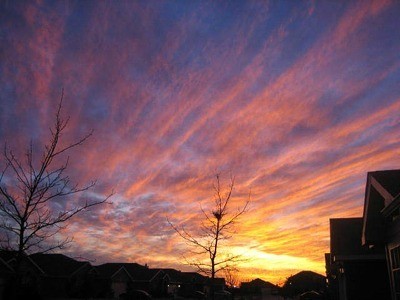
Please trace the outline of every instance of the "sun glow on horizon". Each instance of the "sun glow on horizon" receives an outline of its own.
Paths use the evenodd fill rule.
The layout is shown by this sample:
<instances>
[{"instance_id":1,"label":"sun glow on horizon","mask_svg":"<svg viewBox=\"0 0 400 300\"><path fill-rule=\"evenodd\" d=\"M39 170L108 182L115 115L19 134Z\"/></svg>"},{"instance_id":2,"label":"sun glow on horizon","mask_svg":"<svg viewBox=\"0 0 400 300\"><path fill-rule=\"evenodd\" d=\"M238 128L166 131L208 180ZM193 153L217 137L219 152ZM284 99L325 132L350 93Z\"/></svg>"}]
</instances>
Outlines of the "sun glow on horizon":
<instances>
[{"instance_id":1,"label":"sun glow on horizon","mask_svg":"<svg viewBox=\"0 0 400 300\"><path fill-rule=\"evenodd\" d=\"M251 194L250 210L238 222L237 232L221 249L242 255L246 260L239 265L240 276L246 280L258 277L277 283L303 269L325 274L324 253L329 251L329 218L361 216L367 171L400 168L400 124L400 32L400 1L132 1L120 2L98 1L76 1L58 2L44 1L0 1L0 139L22 155L31 140L35 150L48 141L49 127L63 87L64 91L63 113L71 118L63 139L67 143L94 129L94 135L71 154L67 173L72 182L84 185L97 178L95 189L75 201L101 198L115 191L109 205L93 209L74 218L58 238L73 237L75 242L65 252L73 256L87 257L98 263L124 261L189 270L182 257L189 249L167 222L167 218L198 233L201 211L213 196L213 179L216 173L236 176L233 211Z\"/></svg>"}]
</instances>

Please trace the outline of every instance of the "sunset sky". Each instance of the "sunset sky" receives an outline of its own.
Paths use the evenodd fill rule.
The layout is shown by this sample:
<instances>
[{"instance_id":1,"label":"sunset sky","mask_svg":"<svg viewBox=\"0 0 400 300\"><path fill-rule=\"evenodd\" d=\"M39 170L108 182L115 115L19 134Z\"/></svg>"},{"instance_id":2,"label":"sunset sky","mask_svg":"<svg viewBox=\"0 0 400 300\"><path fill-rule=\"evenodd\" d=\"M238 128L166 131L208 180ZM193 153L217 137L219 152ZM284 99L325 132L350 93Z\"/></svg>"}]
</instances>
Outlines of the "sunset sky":
<instances>
[{"instance_id":1,"label":"sunset sky","mask_svg":"<svg viewBox=\"0 0 400 300\"><path fill-rule=\"evenodd\" d=\"M0 5L0 141L22 154L32 139L35 152L40 155L40 145L48 140L57 104L64 88L64 116L70 116L70 122L62 141L66 143L94 129L94 135L83 145L70 154L69 175L74 182L87 183L96 178L98 183L95 188L82 197L97 199L115 190L111 204L96 208L73 219L64 235L74 237L74 242L64 253L89 259L95 264L106 262L136 262L154 267L171 267L182 270L192 270L181 260L188 248L166 221L167 216L175 225L183 225L196 232L199 222L200 206L206 209L212 200L214 175L220 172L225 185L232 173L236 178L232 211L244 203L251 189L250 209L239 221L236 235L225 244L233 254L242 254L247 260L239 265L243 280L259 278L280 284L290 275L304 269L325 274L324 253L329 251L329 218L362 216L366 175L368 171L400 168L400 1L60 1L2 1Z\"/></svg>"}]
</instances>

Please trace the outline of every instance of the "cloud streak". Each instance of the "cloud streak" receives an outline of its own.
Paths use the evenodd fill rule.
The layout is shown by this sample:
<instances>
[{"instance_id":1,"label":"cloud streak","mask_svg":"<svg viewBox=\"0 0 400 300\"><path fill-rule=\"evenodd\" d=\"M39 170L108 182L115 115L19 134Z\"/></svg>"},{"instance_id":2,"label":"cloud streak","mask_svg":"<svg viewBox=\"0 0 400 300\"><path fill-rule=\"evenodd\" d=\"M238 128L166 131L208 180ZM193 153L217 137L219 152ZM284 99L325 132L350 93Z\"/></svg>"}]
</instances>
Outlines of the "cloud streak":
<instances>
[{"instance_id":1,"label":"cloud streak","mask_svg":"<svg viewBox=\"0 0 400 300\"><path fill-rule=\"evenodd\" d=\"M252 262L241 266L244 278L260 277L276 282L302 269L310 269L324 274L324 253L329 250L329 217L361 216L366 172L371 170L399 168L400 164L398 149L400 145L400 76L398 3L390 1L335 3L324 2L308 3L173 2L81 2L53 3L45 1L12 3L5 1L0 8L0 139L21 150L33 139L35 147L46 141L48 130L62 86L65 91L65 113L70 116L70 127L64 138L70 140L95 129L93 138L71 155L70 176L82 184L98 178L95 195L107 194L114 187L113 204L76 218L63 234L75 236L69 252L99 261L135 261L156 267L169 266L185 269L180 256L188 250L167 224L166 218L196 228L201 204L205 208L212 195L212 179L216 172L236 174L235 206L252 190L251 210L242 221L237 235L226 246L251 256Z\"/></svg>"}]
</instances>

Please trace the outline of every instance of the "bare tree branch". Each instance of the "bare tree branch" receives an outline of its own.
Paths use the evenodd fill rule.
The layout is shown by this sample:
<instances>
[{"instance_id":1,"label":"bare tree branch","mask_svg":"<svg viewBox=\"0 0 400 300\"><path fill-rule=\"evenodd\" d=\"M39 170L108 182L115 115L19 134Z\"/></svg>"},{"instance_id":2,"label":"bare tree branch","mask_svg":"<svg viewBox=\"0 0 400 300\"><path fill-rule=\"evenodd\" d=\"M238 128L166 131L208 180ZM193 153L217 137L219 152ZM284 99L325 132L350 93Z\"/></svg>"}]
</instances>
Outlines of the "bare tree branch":
<instances>
[{"instance_id":1,"label":"bare tree branch","mask_svg":"<svg viewBox=\"0 0 400 300\"><path fill-rule=\"evenodd\" d=\"M189 260L185 258L185 262L194 267L200 272L214 279L217 273L226 270L234 270L234 265L243 260L240 255L221 255L219 249L221 241L228 239L232 236L232 231L236 222L248 209L251 193L243 206L234 213L229 212L230 202L234 188L235 182L235 178L231 176L230 181L225 191L221 185L220 175L216 174L216 181L213 185L214 193L214 206L211 210L211 213L206 212L200 205L200 209L204 219L201 223L202 236L195 237L193 233L189 232L183 227L177 227L167 218L169 224L180 237L197 251L191 251L191 253L201 256L202 259ZM204 255L207 255L208 264L204 262Z\"/></svg>"},{"instance_id":2,"label":"bare tree branch","mask_svg":"<svg viewBox=\"0 0 400 300\"><path fill-rule=\"evenodd\" d=\"M75 141L62 145L60 141L64 131L67 127L70 118L63 119L61 115L64 93L62 93L55 116L55 121L50 130L49 143L44 145L42 153L37 161L35 159L36 155L32 141L29 145L23 159L18 158L10 148L5 144L3 154L5 165L0 174L0 215L2 219L0 226L1 234L0 247L17 250L19 254L31 251L47 252L64 247L73 240L69 237L51 242L52 238L56 238L59 232L66 227L71 219L78 214L93 207L107 202L113 192L101 199L87 200L72 206L67 204L68 199L77 194L86 192L96 185L95 181L83 186L72 183L69 176L65 174L69 163L69 157L63 159L64 155L70 150L81 145L93 135L92 131ZM65 208L57 211L51 206L57 199Z\"/></svg>"},{"instance_id":3,"label":"bare tree branch","mask_svg":"<svg viewBox=\"0 0 400 300\"><path fill-rule=\"evenodd\" d=\"M238 274L238 269L235 267L229 267L224 270L224 275L225 281L228 286L232 288L238 287L240 282L240 280Z\"/></svg>"}]
</instances>

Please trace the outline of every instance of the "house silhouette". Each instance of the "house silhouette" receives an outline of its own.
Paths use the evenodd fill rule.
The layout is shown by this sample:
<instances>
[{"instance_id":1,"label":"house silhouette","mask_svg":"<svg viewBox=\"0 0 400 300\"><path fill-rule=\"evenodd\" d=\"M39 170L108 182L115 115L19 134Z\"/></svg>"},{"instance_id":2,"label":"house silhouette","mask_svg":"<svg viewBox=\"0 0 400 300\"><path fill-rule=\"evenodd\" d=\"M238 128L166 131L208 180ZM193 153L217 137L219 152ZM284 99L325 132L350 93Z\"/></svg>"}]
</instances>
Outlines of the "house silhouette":
<instances>
[{"instance_id":1,"label":"house silhouette","mask_svg":"<svg viewBox=\"0 0 400 300\"><path fill-rule=\"evenodd\" d=\"M333 299L390 299L395 300L400 299L400 170L385 170L368 172L366 182L363 214L362 218L330 219L330 232L331 238L330 253L325 254L327 275L331 293Z\"/></svg>"}]
</instances>

